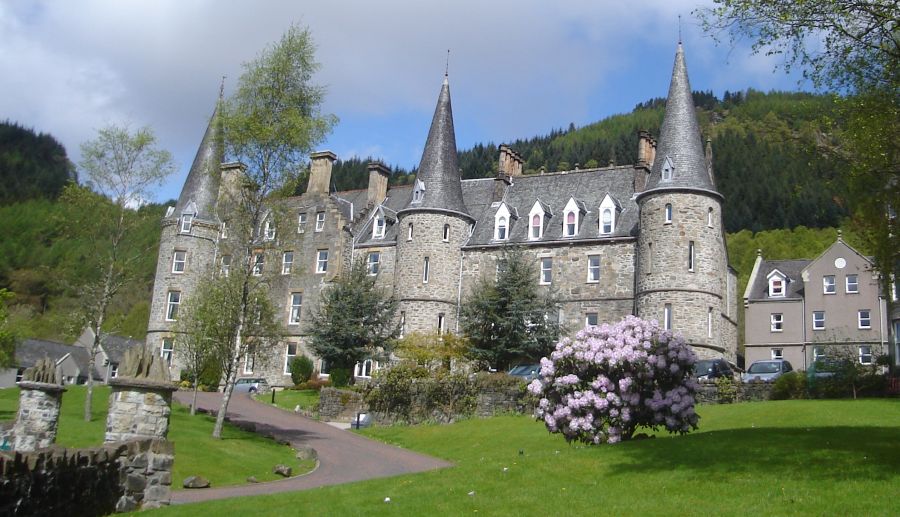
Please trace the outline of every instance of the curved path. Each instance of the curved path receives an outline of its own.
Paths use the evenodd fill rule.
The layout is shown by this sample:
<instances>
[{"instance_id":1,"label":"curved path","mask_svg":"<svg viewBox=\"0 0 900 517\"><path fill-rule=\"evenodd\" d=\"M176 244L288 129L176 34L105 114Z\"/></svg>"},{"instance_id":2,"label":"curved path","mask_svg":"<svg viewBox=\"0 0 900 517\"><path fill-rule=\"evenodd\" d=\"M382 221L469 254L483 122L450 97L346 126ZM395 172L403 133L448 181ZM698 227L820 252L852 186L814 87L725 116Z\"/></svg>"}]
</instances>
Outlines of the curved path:
<instances>
[{"instance_id":1,"label":"curved path","mask_svg":"<svg viewBox=\"0 0 900 517\"><path fill-rule=\"evenodd\" d=\"M227 416L232 423L246 422L255 424L257 433L274 435L277 439L288 441L293 446L312 446L318 453L319 467L311 474L277 481L217 488L172 491L172 504L178 504L234 497L303 490L323 486L430 470L452 466L449 462L371 440L348 431L344 430L252 400L246 394L234 394L229 404ZM198 393L198 407L207 410L217 411L221 402L221 393ZM189 404L191 393L177 392L175 398L180 402Z\"/></svg>"}]
</instances>

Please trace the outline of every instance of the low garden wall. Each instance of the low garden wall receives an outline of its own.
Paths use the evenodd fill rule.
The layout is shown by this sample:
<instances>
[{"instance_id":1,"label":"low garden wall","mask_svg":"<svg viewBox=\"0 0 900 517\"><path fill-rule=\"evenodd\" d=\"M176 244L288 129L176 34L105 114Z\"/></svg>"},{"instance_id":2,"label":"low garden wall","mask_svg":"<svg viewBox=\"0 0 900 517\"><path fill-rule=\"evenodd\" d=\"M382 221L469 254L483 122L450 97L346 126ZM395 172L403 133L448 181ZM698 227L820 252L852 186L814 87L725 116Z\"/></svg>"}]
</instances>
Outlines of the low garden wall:
<instances>
[{"instance_id":1,"label":"low garden wall","mask_svg":"<svg viewBox=\"0 0 900 517\"><path fill-rule=\"evenodd\" d=\"M722 387L714 383L702 383L694 396L697 403L710 404L759 401L770 400L773 389L773 383L755 382L749 383L736 383Z\"/></svg>"},{"instance_id":2,"label":"low garden wall","mask_svg":"<svg viewBox=\"0 0 900 517\"><path fill-rule=\"evenodd\" d=\"M67 515L96 516L168 505L174 459L174 443L159 439L142 439L84 449L70 449L56 446L32 452L0 452L0 515Z\"/></svg>"}]
</instances>

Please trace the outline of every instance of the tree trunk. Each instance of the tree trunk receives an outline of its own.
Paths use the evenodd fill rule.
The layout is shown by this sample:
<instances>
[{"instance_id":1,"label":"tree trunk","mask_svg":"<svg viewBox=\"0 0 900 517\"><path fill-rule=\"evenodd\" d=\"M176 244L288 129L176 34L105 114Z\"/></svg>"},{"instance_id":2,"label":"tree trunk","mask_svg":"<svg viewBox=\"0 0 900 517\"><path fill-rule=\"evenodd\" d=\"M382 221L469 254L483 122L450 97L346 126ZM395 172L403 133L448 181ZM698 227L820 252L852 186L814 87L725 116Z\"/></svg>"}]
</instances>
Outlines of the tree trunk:
<instances>
[{"instance_id":1,"label":"tree trunk","mask_svg":"<svg viewBox=\"0 0 900 517\"><path fill-rule=\"evenodd\" d=\"M234 387L238 371L239 362L241 358L242 346L242 335L244 319L244 314L246 310L246 302L243 302L241 311L238 318L237 329L235 335L235 343L232 352L231 362L232 366L229 370L223 390L222 402L218 413L212 435L216 439L221 439L222 430L227 409ZM246 287L244 293L248 293ZM248 297L244 294L244 300Z\"/></svg>"},{"instance_id":2,"label":"tree trunk","mask_svg":"<svg viewBox=\"0 0 900 517\"><path fill-rule=\"evenodd\" d=\"M198 376L194 376L192 401L190 407L190 415L193 416L196 414L196 407L198 387Z\"/></svg>"}]
</instances>

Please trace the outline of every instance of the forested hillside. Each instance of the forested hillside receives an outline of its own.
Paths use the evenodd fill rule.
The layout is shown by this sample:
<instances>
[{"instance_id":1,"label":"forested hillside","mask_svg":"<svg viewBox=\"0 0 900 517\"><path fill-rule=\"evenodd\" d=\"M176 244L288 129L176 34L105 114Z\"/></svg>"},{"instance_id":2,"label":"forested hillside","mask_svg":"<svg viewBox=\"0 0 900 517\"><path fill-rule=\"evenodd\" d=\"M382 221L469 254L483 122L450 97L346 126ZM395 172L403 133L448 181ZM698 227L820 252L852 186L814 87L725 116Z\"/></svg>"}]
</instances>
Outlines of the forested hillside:
<instances>
[{"instance_id":1,"label":"forested hillside","mask_svg":"<svg viewBox=\"0 0 900 517\"><path fill-rule=\"evenodd\" d=\"M53 136L46 134L38 134L17 124L8 121L0 123L0 205L28 199L56 199L68 181L76 179L75 168L68 158L64 148Z\"/></svg>"}]
</instances>

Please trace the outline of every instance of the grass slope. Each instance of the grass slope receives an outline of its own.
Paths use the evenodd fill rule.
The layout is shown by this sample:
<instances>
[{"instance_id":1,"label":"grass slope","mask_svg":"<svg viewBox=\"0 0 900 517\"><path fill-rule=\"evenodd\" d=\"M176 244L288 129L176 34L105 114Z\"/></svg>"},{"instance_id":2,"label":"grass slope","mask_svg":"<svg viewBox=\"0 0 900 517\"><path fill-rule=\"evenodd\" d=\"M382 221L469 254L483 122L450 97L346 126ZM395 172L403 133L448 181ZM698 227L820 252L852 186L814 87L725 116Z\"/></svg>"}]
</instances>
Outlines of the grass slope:
<instances>
[{"instance_id":1,"label":"grass slope","mask_svg":"<svg viewBox=\"0 0 900 517\"><path fill-rule=\"evenodd\" d=\"M460 422L454 425L378 428L365 432L375 438L453 461L457 467L432 472L369 481L302 492L172 507L158 512L165 515L208 515L219 513L265 515L750 515L897 515L900 508L900 400L861 400L857 401L786 401L700 407L701 429L694 433L599 447L568 446L560 436L548 434L542 425L525 417L500 417Z\"/></svg>"},{"instance_id":2,"label":"grass slope","mask_svg":"<svg viewBox=\"0 0 900 517\"><path fill-rule=\"evenodd\" d=\"M297 473L311 470L314 465L309 462L299 463L290 448L226 424L221 441L210 438L215 419L206 415L190 416L187 407L175 404L171 415L168 439L175 443L176 457L173 473L173 489L181 489L181 481L191 475L201 475L211 481L212 486L225 486L245 483L248 476L254 476L260 481L268 481L282 478L272 473L272 467L280 463L291 466ZM90 447L102 444L104 435L109 394L109 388L105 386L95 386L93 401L93 418L91 422L83 421L85 386L70 386L64 395L56 443L69 447ZM18 405L19 389L1 389L0 394L0 420L14 420Z\"/></svg>"},{"instance_id":3,"label":"grass slope","mask_svg":"<svg viewBox=\"0 0 900 517\"><path fill-rule=\"evenodd\" d=\"M319 392L315 390L280 390L275 393L275 406L293 412L298 405L302 409L309 409L319 402ZM253 397L258 401L271 405L271 393L264 393Z\"/></svg>"}]
</instances>

